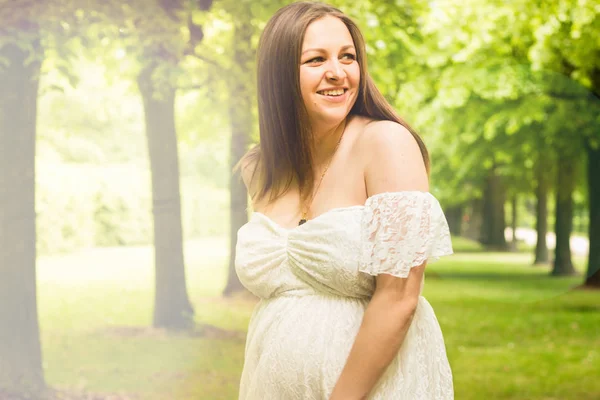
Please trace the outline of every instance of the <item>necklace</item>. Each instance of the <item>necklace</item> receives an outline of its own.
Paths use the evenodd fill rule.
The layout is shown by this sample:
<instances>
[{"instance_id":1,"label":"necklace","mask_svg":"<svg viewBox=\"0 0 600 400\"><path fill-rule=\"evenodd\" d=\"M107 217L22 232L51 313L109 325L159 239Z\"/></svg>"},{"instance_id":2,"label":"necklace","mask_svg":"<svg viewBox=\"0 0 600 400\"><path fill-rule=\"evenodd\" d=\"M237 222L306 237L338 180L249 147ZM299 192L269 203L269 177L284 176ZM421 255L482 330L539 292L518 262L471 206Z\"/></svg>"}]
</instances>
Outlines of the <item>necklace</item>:
<instances>
[{"instance_id":1,"label":"necklace","mask_svg":"<svg viewBox=\"0 0 600 400\"><path fill-rule=\"evenodd\" d=\"M325 175L341 142L345 129L345 121L344 123L344 127L334 150L321 176L318 184L308 203L308 204L305 208L303 207L301 218L298 224L299 226L307 222L307 215L312 204L312 202L318 191ZM301 192L300 193L300 199L302 199Z\"/></svg>"}]
</instances>

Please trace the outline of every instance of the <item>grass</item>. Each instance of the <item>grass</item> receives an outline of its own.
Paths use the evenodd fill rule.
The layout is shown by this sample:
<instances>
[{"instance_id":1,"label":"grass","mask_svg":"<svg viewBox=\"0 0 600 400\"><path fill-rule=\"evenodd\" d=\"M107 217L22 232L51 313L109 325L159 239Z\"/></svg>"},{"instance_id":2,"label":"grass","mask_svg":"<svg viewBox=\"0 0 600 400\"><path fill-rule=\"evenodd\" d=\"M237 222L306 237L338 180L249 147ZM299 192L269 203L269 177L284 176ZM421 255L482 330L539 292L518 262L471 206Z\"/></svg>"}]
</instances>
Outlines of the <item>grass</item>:
<instances>
[{"instance_id":1,"label":"grass","mask_svg":"<svg viewBox=\"0 0 600 400\"><path fill-rule=\"evenodd\" d=\"M91 249L63 256L41 257L38 263L38 303L45 372L48 383L55 388L92 393L101 398L117 393L123 398L148 399L237 399L239 379L242 370L245 333L254 304L251 300L221 298L220 294L226 282L227 238L214 238L186 242L185 253L189 294L195 308L198 328L194 332L173 334L150 328L153 303L153 253L150 247ZM600 360L600 292L569 290L582 281L582 277L553 278L548 275L548 267L531 266L532 256L527 253L482 253L470 248L468 253L459 253L428 265L424 294L433 306L443 331L454 375L456 399L465 400L493 399L588 400L600 398L600 381L595 378ZM583 259L575 258L578 269L583 270ZM457 243L456 249L473 244Z\"/></svg>"}]
</instances>

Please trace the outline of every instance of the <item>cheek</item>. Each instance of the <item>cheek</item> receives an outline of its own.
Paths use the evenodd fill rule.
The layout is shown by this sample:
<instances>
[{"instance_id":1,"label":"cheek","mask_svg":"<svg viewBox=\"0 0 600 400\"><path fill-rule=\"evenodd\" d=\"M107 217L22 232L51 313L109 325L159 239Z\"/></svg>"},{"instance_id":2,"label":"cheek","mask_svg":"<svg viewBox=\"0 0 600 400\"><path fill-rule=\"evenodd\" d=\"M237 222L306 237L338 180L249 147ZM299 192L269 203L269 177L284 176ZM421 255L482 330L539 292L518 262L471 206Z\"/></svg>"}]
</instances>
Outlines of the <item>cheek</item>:
<instances>
[{"instance_id":1,"label":"cheek","mask_svg":"<svg viewBox=\"0 0 600 400\"><path fill-rule=\"evenodd\" d=\"M311 97L317 89L320 83L319 74L312 71L300 70L300 83L301 93L303 98L305 102L311 102Z\"/></svg>"},{"instance_id":2,"label":"cheek","mask_svg":"<svg viewBox=\"0 0 600 400\"><path fill-rule=\"evenodd\" d=\"M354 63L351 67L349 71L348 77L349 77L353 86L357 86L360 82L360 68L358 64Z\"/></svg>"}]
</instances>

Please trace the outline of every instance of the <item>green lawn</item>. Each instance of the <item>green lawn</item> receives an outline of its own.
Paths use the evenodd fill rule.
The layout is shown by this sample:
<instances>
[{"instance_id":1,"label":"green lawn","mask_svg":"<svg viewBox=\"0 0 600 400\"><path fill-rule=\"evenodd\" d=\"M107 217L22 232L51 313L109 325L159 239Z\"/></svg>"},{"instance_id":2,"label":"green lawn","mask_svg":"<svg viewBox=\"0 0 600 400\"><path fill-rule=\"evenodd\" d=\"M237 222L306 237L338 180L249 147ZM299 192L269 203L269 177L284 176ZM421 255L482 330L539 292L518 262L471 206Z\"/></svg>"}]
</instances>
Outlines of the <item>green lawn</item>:
<instances>
[{"instance_id":1,"label":"green lawn","mask_svg":"<svg viewBox=\"0 0 600 400\"><path fill-rule=\"evenodd\" d=\"M46 380L55 388L78 392L89 392L101 397L120 393L121 398L150 399L236 399L243 358L245 332L254 303L240 298L225 300L218 297L226 281L227 238L188 241L186 245L186 261L189 292L196 311L198 327L193 333L173 334L150 328L153 297L152 251L149 247L92 249L64 256L41 257L38 262L38 303ZM467 253L458 253L428 266L424 293L434 308L445 336L449 358L454 372L456 400L500 399L589 400L600 398L600 381L596 378L600 361L600 293L569 290L581 282L582 278L550 278L547 267L532 267L529 253L481 253L471 250ZM575 259L579 270L583 269L583 259ZM457 250L465 243L456 243Z\"/></svg>"}]
</instances>

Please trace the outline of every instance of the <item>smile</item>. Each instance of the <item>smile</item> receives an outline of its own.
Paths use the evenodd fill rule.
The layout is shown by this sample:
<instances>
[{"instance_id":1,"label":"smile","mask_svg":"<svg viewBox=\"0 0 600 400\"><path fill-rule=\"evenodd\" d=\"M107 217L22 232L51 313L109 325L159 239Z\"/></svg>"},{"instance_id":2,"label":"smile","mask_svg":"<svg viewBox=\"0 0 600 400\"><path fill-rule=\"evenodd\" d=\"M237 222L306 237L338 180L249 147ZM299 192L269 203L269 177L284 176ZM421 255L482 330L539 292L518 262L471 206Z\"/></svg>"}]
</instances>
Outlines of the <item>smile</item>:
<instances>
[{"instance_id":1,"label":"smile","mask_svg":"<svg viewBox=\"0 0 600 400\"><path fill-rule=\"evenodd\" d=\"M349 95L348 94L348 89L338 89L334 90L317 91L318 96L329 103L345 103Z\"/></svg>"},{"instance_id":2,"label":"smile","mask_svg":"<svg viewBox=\"0 0 600 400\"><path fill-rule=\"evenodd\" d=\"M336 97L344 95L347 91L349 89L341 88L339 89L327 90L317 91L318 94L324 96L332 97Z\"/></svg>"}]
</instances>

